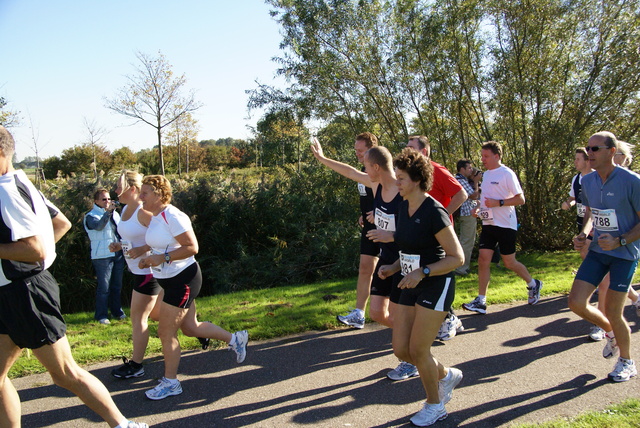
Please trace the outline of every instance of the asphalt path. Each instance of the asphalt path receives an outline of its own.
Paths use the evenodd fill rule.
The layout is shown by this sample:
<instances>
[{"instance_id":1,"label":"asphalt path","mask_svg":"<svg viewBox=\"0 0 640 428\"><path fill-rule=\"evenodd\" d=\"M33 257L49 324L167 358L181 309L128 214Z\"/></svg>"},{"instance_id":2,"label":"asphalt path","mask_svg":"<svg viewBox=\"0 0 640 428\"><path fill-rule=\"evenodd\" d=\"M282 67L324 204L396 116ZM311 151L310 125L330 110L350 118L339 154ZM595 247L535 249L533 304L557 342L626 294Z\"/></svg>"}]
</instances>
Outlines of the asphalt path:
<instances>
[{"instance_id":1,"label":"asphalt path","mask_svg":"<svg viewBox=\"0 0 640 428\"><path fill-rule=\"evenodd\" d=\"M130 380L118 380L110 376L110 370L120 363L115 361L88 367L110 390L118 406L127 417L161 427L408 427L410 417L420 409L425 394L418 377L394 383L385 377L386 372L398 364L391 350L391 331L372 322L360 330L346 328L330 331L314 332L272 340L250 342L246 361L242 365L235 364L235 353L224 350L183 352L180 369L183 394L156 401L147 400L143 392L155 386L163 368L161 355L148 359L145 377ZM432 352L443 364L460 368L465 376L447 407L450 416L435 427L498 427L527 422L538 422L573 416L588 410L599 410L630 397L640 397L640 380L635 378L628 382L616 384L605 379L616 362L601 357L603 342L590 342L586 336L591 326L568 310L565 295L542 299L535 307L521 303L489 306L487 316L458 311L466 330L449 342L435 342ZM23 427L89 427L106 425L74 396L53 384L46 373L13 380L22 400ZM640 323L633 307L627 306L624 313L632 328L632 355L640 361Z\"/></svg>"}]
</instances>

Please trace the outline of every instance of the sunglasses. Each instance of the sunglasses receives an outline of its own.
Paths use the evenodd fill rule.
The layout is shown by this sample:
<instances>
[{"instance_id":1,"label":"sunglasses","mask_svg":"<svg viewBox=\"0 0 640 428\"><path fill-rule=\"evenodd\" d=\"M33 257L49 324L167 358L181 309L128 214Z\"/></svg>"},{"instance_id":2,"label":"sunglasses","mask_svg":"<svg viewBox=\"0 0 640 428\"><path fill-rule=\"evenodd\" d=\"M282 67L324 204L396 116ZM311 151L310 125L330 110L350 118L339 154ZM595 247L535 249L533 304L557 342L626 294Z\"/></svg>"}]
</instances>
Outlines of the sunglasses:
<instances>
[{"instance_id":1,"label":"sunglasses","mask_svg":"<svg viewBox=\"0 0 640 428\"><path fill-rule=\"evenodd\" d=\"M102 201L109 201L112 199L108 198L103 198Z\"/></svg>"},{"instance_id":2,"label":"sunglasses","mask_svg":"<svg viewBox=\"0 0 640 428\"><path fill-rule=\"evenodd\" d=\"M607 149L611 148L605 145L603 146L585 146L585 150L588 152L590 151L595 152L599 151L601 148L603 149Z\"/></svg>"}]
</instances>

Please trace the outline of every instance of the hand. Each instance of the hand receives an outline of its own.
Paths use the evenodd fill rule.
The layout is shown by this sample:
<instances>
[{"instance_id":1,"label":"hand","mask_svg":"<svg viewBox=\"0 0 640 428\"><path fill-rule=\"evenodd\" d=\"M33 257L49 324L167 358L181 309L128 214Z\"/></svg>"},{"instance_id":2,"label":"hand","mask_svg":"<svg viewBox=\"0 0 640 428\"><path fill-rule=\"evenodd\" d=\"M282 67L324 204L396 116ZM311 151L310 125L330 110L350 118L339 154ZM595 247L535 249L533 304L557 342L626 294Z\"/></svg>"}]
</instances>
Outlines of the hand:
<instances>
[{"instance_id":1,"label":"hand","mask_svg":"<svg viewBox=\"0 0 640 428\"><path fill-rule=\"evenodd\" d=\"M476 183L480 182L482 179L482 177L483 175L481 171L478 171L477 174L473 175L472 177L472 181L474 181Z\"/></svg>"},{"instance_id":2,"label":"hand","mask_svg":"<svg viewBox=\"0 0 640 428\"><path fill-rule=\"evenodd\" d=\"M608 233L604 233L598 237L598 244L603 250L608 251L614 250L620 246L618 237L614 237Z\"/></svg>"},{"instance_id":3,"label":"hand","mask_svg":"<svg viewBox=\"0 0 640 428\"><path fill-rule=\"evenodd\" d=\"M312 139L311 145L311 149L314 155L317 159L324 158L323 150L317 138L314 136Z\"/></svg>"},{"instance_id":4,"label":"hand","mask_svg":"<svg viewBox=\"0 0 640 428\"><path fill-rule=\"evenodd\" d=\"M488 208L500 207L500 203L498 199L485 198L485 206Z\"/></svg>"},{"instance_id":5,"label":"hand","mask_svg":"<svg viewBox=\"0 0 640 428\"><path fill-rule=\"evenodd\" d=\"M561 209L565 210L569 210L570 209L570 205L565 201L564 200L561 206Z\"/></svg>"},{"instance_id":6,"label":"hand","mask_svg":"<svg viewBox=\"0 0 640 428\"><path fill-rule=\"evenodd\" d=\"M375 222L375 216L373 212L374 211L370 211L368 212L367 213L367 217L366 217L368 222L372 224L376 223Z\"/></svg>"},{"instance_id":7,"label":"hand","mask_svg":"<svg viewBox=\"0 0 640 428\"><path fill-rule=\"evenodd\" d=\"M397 286L402 289L415 288L422 280L425 276L421 269L416 269L411 272L403 277L403 278Z\"/></svg>"},{"instance_id":8,"label":"hand","mask_svg":"<svg viewBox=\"0 0 640 428\"><path fill-rule=\"evenodd\" d=\"M117 242L113 242L109 244L109 248L108 246L110 252L116 252L121 250L122 248L121 243Z\"/></svg>"},{"instance_id":9,"label":"hand","mask_svg":"<svg viewBox=\"0 0 640 428\"><path fill-rule=\"evenodd\" d=\"M127 252L128 257L132 259L136 259L144 255L148 252L148 249L144 246L140 247L136 247L129 249L128 254Z\"/></svg>"},{"instance_id":10,"label":"hand","mask_svg":"<svg viewBox=\"0 0 640 428\"><path fill-rule=\"evenodd\" d=\"M364 222L362 214L358 219L358 223L361 228L364 227Z\"/></svg>"},{"instance_id":11,"label":"hand","mask_svg":"<svg viewBox=\"0 0 640 428\"><path fill-rule=\"evenodd\" d=\"M392 265L382 265L378 270L378 274L379 278L384 280L385 279L393 275L394 273L392 267Z\"/></svg>"},{"instance_id":12,"label":"hand","mask_svg":"<svg viewBox=\"0 0 640 428\"><path fill-rule=\"evenodd\" d=\"M471 215L475 218L479 217L478 216L478 213L480 209L479 206L476 206L475 208L471 210Z\"/></svg>"},{"instance_id":13,"label":"hand","mask_svg":"<svg viewBox=\"0 0 640 428\"><path fill-rule=\"evenodd\" d=\"M116 206L116 205L115 201L111 200L108 204L106 208L106 211L113 212L115 210Z\"/></svg>"},{"instance_id":14,"label":"hand","mask_svg":"<svg viewBox=\"0 0 640 428\"><path fill-rule=\"evenodd\" d=\"M573 240L574 249L579 251L583 248L586 243L586 236L584 233L580 233L580 234L574 237Z\"/></svg>"},{"instance_id":15,"label":"hand","mask_svg":"<svg viewBox=\"0 0 640 428\"><path fill-rule=\"evenodd\" d=\"M144 269L159 265L163 263L164 261L164 255L152 255L150 256L141 258L138 265L140 269Z\"/></svg>"},{"instance_id":16,"label":"hand","mask_svg":"<svg viewBox=\"0 0 640 428\"><path fill-rule=\"evenodd\" d=\"M390 231L386 231L381 229L376 229L368 231L366 235L368 239L372 240L374 242L385 243L394 242L394 233Z\"/></svg>"}]
</instances>

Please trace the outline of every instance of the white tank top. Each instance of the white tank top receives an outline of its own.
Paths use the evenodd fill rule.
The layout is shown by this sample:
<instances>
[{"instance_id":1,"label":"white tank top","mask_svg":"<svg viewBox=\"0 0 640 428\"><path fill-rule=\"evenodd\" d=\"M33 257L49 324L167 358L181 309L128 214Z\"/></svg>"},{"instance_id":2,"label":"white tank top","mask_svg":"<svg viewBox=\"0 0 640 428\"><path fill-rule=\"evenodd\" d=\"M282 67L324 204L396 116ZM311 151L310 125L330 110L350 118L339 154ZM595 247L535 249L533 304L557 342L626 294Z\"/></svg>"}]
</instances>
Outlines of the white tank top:
<instances>
[{"instance_id":1,"label":"white tank top","mask_svg":"<svg viewBox=\"0 0 640 428\"><path fill-rule=\"evenodd\" d=\"M140 257L136 259L130 258L127 254L128 249L139 247L146 245L145 236L147 228L138 221L138 211L142 205L138 205L130 218L125 221L122 218L127 210L129 209L130 205L126 205L123 210L121 218L117 228L118 232L121 237L121 242L126 261L130 271L135 274L142 275L152 274L151 268L140 269L138 265Z\"/></svg>"}]
</instances>

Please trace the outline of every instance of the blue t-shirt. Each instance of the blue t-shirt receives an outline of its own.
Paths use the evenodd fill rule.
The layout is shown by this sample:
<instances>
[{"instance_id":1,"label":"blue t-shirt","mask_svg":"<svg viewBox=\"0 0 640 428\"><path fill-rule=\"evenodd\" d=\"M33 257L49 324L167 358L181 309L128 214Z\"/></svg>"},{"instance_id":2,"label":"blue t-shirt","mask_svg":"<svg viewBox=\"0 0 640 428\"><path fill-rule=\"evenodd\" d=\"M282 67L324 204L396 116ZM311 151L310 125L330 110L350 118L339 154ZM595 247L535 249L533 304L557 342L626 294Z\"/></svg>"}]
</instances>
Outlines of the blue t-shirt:
<instances>
[{"instance_id":1,"label":"blue t-shirt","mask_svg":"<svg viewBox=\"0 0 640 428\"><path fill-rule=\"evenodd\" d=\"M625 246L609 251L602 250L597 242L599 235L607 232L614 237L618 237L630 231L640 220L637 214L640 210L640 175L620 167L615 168L604 183L597 172L593 172L584 176L582 180L582 194L583 204L591 209L591 214L593 222L594 237L589 250L627 260L636 260L640 258L640 239L629 243Z\"/></svg>"}]
</instances>

